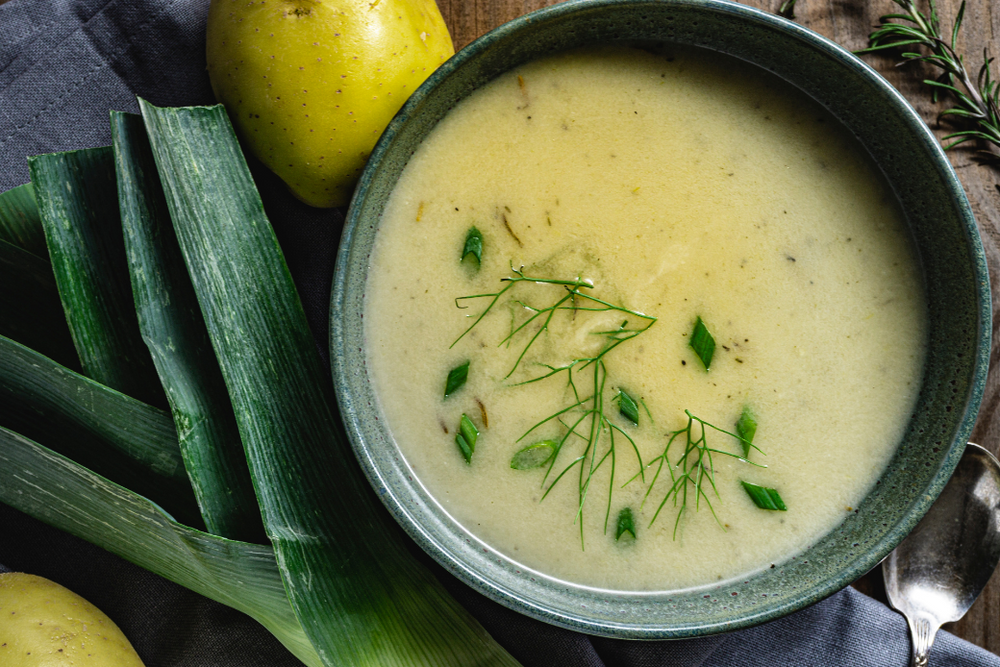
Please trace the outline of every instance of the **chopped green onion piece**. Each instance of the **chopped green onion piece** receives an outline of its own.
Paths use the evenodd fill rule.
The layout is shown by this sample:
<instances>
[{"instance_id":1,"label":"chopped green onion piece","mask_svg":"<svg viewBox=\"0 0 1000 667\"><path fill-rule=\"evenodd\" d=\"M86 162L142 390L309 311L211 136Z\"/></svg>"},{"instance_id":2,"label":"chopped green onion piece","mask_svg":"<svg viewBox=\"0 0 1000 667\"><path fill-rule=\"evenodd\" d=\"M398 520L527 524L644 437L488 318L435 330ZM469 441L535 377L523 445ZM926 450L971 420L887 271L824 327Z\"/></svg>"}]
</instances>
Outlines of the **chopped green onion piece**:
<instances>
[{"instance_id":1,"label":"chopped green onion piece","mask_svg":"<svg viewBox=\"0 0 1000 667\"><path fill-rule=\"evenodd\" d=\"M466 257L470 254L474 255L476 259L477 265L481 264L483 248L483 237L480 231L474 226L468 230L461 256L460 261L464 261Z\"/></svg>"},{"instance_id":2,"label":"chopped green onion piece","mask_svg":"<svg viewBox=\"0 0 1000 667\"><path fill-rule=\"evenodd\" d=\"M639 419L639 415L638 406L635 400L623 390L619 389L618 397L620 414L638 427Z\"/></svg>"},{"instance_id":3,"label":"chopped green onion piece","mask_svg":"<svg viewBox=\"0 0 1000 667\"><path fill-rule=\"evenodd\" d=\"M555 452L557 443L553 440L545 440L532 444L518 451L512 458L510 464L510 468L518 470L525 470L537 468L543 465L549 461Z\"/></svg>"},{"instance_id":4,"label":"chopped green onion piece","mask_svg":"<svg viewBox=\"0 0 1000 667\"><path fill-rule=\"evenodd\" d=\"M736 424L736 430L737 434L741 439L741 443L743 450L743 457L748 458L752 443L756 432L757 426L753 413L749 406L744 406L742 413Z\"/></svg>"},{"instance_id":5,"label":"chopped green onion piece","mask_svg":"<svg viewBox=\"0 0 1000 667\"><path fill-rule=\"evenodd\" d=\"M468 373L470 362L466 362L451 370L448 375L444 392L444 397L446 398L460 389L467 382Z\"/></svg>"},{"instance_id":6,"label":"chopped green onion piece","mask_svg":"<svg viewBox=\"0 0 1000 667\"><path fill-rule=\"evenodd\" d=\"M690 346L702 362L707 372L710 367L715 348L715 343L714 339L699 316L696 321L694 329L689 342Z\"/></svg>"},{"instance_id":7,"label":"chopped green onion piece","mask_svg":"<svg viewBox=\"0 0 1000 667\"><path fill-rule=\"evenodd\" d=\"M456 441L467 463L471 463L472 454L474 453L477 439L479 434L478 430L470 419L463 413L460 421L459 432L456 436Z\"/></svg>"},{"instance_id":8,"label":"chopped green onion piece","mask_svg":"<svg viewBox=\"0 0 1000 667\"><path fill-rule=\"evenodd\" d=\"M633 515L631 509L627 507L620 511L617 522L616 535L616 541L618 541L626 532L631 534L632 538L636 539L636 534Z\"/></svg>"},{"instance_id":9,"label":"chopped green onion piece","mask_svg":"<svg viewBox=\"0 0 1000 667\"><path fill-rule=\"evenodd\" d=\"M761 486L741 480L741 484L747 493L758 508L766 510L787 511L787 508L776 489Z\"/></svg>"}]
</instances>

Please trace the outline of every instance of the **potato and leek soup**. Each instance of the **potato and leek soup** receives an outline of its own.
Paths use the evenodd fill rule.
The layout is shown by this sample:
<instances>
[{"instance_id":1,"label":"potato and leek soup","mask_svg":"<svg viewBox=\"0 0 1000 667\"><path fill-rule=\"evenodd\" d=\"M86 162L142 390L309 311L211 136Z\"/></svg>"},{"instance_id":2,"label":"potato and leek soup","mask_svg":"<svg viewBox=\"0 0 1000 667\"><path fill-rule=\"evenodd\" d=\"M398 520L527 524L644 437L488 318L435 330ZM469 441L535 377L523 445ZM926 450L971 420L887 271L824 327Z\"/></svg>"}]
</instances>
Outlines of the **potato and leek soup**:
<instances>
[{"instance_id":1,"label":"potato and leek soup","mask_svg":"<svg viewBox=\"0 0 1000 667\"><path fill-rule=\"evenodd\" d=\"M894 197L857 145L818 105L770 75L719 55L685 49L663 53L620 46L569 52L518 67L474 92L447 114L412 156L386 206L369 266L364 317L368 367L388 428L416 477L453 518L473 535L527 568L579 585L630 591L677 590L750 574L792 557L836 527L873 487L902 437L921 383L927 323L919 267Z\"/></svg>"}]
</instances>

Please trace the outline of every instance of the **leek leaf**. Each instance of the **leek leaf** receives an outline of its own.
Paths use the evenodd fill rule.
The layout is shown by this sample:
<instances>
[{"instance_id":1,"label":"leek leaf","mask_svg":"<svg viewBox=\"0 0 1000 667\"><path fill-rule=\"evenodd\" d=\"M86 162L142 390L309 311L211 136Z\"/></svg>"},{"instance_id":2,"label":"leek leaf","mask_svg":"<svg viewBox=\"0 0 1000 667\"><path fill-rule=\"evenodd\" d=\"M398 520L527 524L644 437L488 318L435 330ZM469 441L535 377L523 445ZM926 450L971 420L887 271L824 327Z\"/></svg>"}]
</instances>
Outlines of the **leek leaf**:
<instances>
[{"instance_id":1,"label":"leek leaf","mask_svg":"<svg viewBox=\"0 0 1000 667\"><path fill-rule=\"evenodd\" d=\"M0 335L8 337L36 350L70 368L79 369L79 361L67 326L50 263L31 252L0 239L0 285L5 286L0 291Z\"/></svg>"},{"instance_id":2,"label":"leek leaf","mask_svg":"<svg viewBox=\"0 0 1000 667\"><path fill-rule=\"evenodd\" d=\"M766 510L779 511L787 511L787 507L780 496L777 490L769 487L765 487L741 480L741 484L750 498L758 508Z\"/></svg>"},{"instance_id":3,"label":"leek leaf","mask_svg":"<svg viewBox=\"0 0 1000 667\"><path fill-rule=\"evenodd\" d=\"M200 516L180 455L173 424L165 412L137 401L61 366L40 354L7 338L0 337L0 424L74 459L91 469L146 496L169 511L179 520L194 526L200 526Z\"/></svg>"},{"instance_id":4,"label":"leek leaf","mask_svg":"<svg viewBox=\"0 0 1000 667\"><path fill-rule=\"evenodd\" d=\"M245 456L228 394L175 236L142 119L139 115L111 112L111 122L120 206L126 251L139 326L166 393L177 428L180 450L208 531L227 538L260 543L266 539Z\"/></svg>"},{"instance_id":5,"label":"leek leaf","mask_svg":"<svg viewBox=\"0 0 1000 667\"><path fill-rule=\"evenodd\" d=\"M292 607L325 665L378 666L517 665L408 551L401 532L374 497L343 434L336 410L331 380L321 360L289 272L225 111L221 106L160 109L139 100L174 225L232 401L268 532Z\"/></svg>"},{"instance_id":6,"label":"leek leaf","mask_svg":"<svg viewBox=\"0 0 1000 667\"><path fill-rule=\"evenodd\" d=\"M468 230L461 256L460 261L464 261L470 254L475 258L476 262L477 268L481 265L482 259L483 247L484 243L482 233L474 226Z\"/></svg>"},{"instance_id":7,"label":"leek leaf","mask_svg":"<svg viewBox=\"0 0 1000 667\"><path fill-rule=\"evenodd\" d=\"M107 480L78 464L10 430L0 428L0 501L50 525L93 543L144 568L216 601L247 613L266 628L298 658L311 667L322 665L289 606L271 547L232 541L195 530L177 523L152 502ZM68 430L66 438L74 437Z\"/></svg>"},{"instance_id":8,"label":"leek leaf","mask_svg":"<svg viewBox=\"0 0 1000 667\"><path fill-rule=\"evenodd\" d=\"M625 533L629 533L634 540L636 537L636 532L633 514L629 507L624 507L619 513L617 521L615 540L619 541Z\"/></svg>"},{"instance_id":9,"label":"leek leaf","mask_svg":"<svg viewBox=\"0 0 1000 667\"><path fill-rule=\"evenodd\" d=\"M753 412L749 406L744 406L740 417L736 423L736 432L739 437L743 452L743 458L748 458L757 427L757 423Z\"/></svg>"},{"instance_id":10,"label":"leek leaf","mask_svg":"<svg viewBox=\"0 0 1000 667\"><path fill-rule=\"evenodd\" d=\"M623 390L619 389L618 399L619 403L619 411L621 415L635 425L638 426L639 420L639 415L638 406L636 402L628 393Z\"/></svg>"},{"instance_id":11,"label":"leek leaf","mask_svg":"<svg viewBox=\"0 0 1000 667\"><path fill-rule=\"evenodd\" d=\"M41 222L32 184L28 183L0 193L0 240L8 242L47 260L48 254Z\"/></svg>"},{"instance_id":12,"label":"leek leaf","mask_svg":"<svg viewBox=\"0 0 1000 667\"><path fill-rule=\"evenodd\" d=\"M515 453L510 462L510 468L518 470L527 470L541 467L550 460L555 452L558 445L557 441L553 440L544 440L525 447Z\"/></svg>"},{"instance_id":13,"label":"leek leaf","mask_svg":"<svg viewBox=\"0 0 1000 667\"><path fill-rule=\"evenodd\" d=\"M28 157L28 162L56 281L68 324L85 374L97 381L144 402L165 407L166 401L147 350L139 332L129 283L119 215L113 156L110 147Z\"/></svg>"},{"instance_id":14,"label":"leek leaf","mask_svg":"<svg viewBox=\"0 0 1000 667\"><path fill-rule=\"evenodd\" d=\"M467 464L471 464L471 459L474 452L479 432L471 420L463 413L461 417L460 422L456 436L456 442Z\"/></svg>"},{"instance_id":15,"label":"leek leaf","mask_svg":"<svg viewBox=\"0 0 1000 667\"><path fill-rule=\"evenodd\" d=\"M714 338L708 330L700 316L698 316L688 345L693 349L703 365L706 371L710 371L711 363L715 349L716 344Z\"/></svg>"},{"instance_id":16,"label":"leek leaf","mask_svg":"<svg viewBox=\"0 0 1000 667\"><path fill-rule=\"evenodd\" d=\"M470 363L471 362L467 361L451 370L447 376L444 393L445 398L458 391L465 384L467 380Z\"/></svg>"}]
</instances>

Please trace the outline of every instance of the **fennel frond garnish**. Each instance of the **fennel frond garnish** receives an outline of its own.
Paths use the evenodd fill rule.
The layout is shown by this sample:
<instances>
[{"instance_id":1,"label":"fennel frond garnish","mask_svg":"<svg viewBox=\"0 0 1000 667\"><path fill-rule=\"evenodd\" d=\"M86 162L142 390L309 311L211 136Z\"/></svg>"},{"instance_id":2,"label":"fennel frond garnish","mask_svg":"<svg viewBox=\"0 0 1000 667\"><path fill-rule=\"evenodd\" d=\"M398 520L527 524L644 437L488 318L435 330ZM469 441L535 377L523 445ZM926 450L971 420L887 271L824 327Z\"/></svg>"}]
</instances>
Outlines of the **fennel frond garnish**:
<instances>
[{"instance_id":1,"label":"fennel frond garnish","mask_svg":"<svg viewBox=\"0 0 1000 667\"><path fill-rule=\"evenodd\" d=\"M537 362L545 370L538 375L515 385L528 385L563 373L572 394L571 403L533 425L518 439L519 443L542 426L557 426L560 432L559 436L532 444L517 452L511 462L511 468L545 467L543 500L557 483L574 468L578 467L577 483L578 501L576 520L580 526L581 546L584 540L582 515L588 492L595 475L606 462L610 468L609 491L604 523L605 534L610 518L616 463L616 436L628 440L637 458L641 476L643 466L639 450L631 436L611 420L610 407L614 400L622 400L619 394L609 399L605 396L608 377L606 358L618 346L640 335L656 322L656 318L601 299L593 295L594 283L583 278L560 280L528 276L520 269L512 269L512 275L503 279L504 287L497 292L461 297L455 301L459 308L464 300L491 298L487 306L453 344L457 343L489 313L503 296L520 284L562 287L548 306L538 307L521 298L514 302L529 314L521 323L513 322L510 333L499 343L509 345L517 338L527 338L505 379L510 378L520 365L533 345L550 326L558 313L617 312L624 316L620 324L607 330L590 332L603 339L600 349L592 355L572 359L559 365ZM568 463L557 468L560 454L571 440L582 443L582 450ZM584 389L581 380L589 382Z\"/></svg>"},{"instance_id":2,"label":"fennel frond garnish","mask_svg":"<svg viewBox=\"0 0 1000 667\"><path fill-rule=\"evenodd\" d=\"M673 499L673 505L678 508L673 534L675 540L681 519L689 504L689 492L693 495L696 512L703 499L720 527L721 523L716 514L706 487L710 487L715 496L719 497L715 479L715 468L713 464L713 454L730 457L758 467L767 467L750 461L744 456L709 447L707 439L708 428L733 437L740 441L747 450L751 448L762 451L749 441L734 433L724 430L695 416L686 409L687 422L686 426L670 433L663 452L648 463L644 469L656 465L657 469L649 485L643 503L649 498L665 466L669 474L671 483L649 524L654 523L669 500ZM674 462L670 458L670 450L675 441L683 442L684 450ZM636 475L629 482L640 476Z\"/></svg>"}]
</instances>

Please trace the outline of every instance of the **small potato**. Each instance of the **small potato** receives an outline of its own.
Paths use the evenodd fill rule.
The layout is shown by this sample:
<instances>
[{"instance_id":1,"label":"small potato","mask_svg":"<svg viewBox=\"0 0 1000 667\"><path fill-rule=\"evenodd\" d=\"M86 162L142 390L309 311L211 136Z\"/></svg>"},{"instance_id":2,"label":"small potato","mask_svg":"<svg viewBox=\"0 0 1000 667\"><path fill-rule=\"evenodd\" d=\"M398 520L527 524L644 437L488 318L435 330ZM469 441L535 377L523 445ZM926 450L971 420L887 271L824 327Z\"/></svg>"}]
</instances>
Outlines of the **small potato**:
<instances>
[{"instance_id":1,"label":"small potato","mask_svg":"<svg viewBox=\"0 0 1000 667\"><path fill-rule=\"evenodd\" d=\"M9 667L144 667L142 662L127 639L110 618L86 600L58 584L38 576L21 573L0 573L0 666Z\"/></svg>"}]
</instances>

